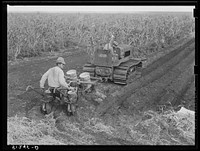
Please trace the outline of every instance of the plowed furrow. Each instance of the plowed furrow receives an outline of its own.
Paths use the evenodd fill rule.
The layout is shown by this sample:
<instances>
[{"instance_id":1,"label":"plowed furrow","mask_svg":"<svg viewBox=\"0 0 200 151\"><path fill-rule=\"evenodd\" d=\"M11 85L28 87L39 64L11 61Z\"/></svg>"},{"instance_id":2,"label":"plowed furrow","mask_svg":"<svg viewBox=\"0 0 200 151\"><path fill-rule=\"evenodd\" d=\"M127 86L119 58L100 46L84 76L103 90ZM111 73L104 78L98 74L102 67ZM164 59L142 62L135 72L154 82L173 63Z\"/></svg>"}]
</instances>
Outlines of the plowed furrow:
<instances>
[{"instance_id":1,"label":"plowed furrow","mask_svg":"<svg viewBox=\"0 0 200 151\"><path fill-rule=\"evenodd\" d=\"M182 45L175 50L169 53L163 57L160 58L155 61L142 70L142 76L149 74L151 72L159 66L160 66L167 62L171 59L175 57L177 57L175 56L179 53L185 48L194 43L195 39L192 39L190 40L183 45Z\"/></svg>"},{"instance_id":2,"label":"plowed furrow","mask_svg":"<svg viewBox=\"0 0 200 151\"><path fill-rule=\"evenodd\" d=\"M191 110L195 111L197 106L197 102L195 101L198 101L197 98L196 94L197 96L197 91L195 89L195 81L193 81L190 86L186 92L183 97L184 105L185 106L187 106L185 107Z\"/></svg>"},{"instance_id":3,"label":"plowed furrow","mask_svg":"<svg viewBox=\"0 0 200 151\"><path fill-rule=\"evenodd\" d=\"M168 87L161 92L166 92L164 93L160 93L163 94L158 96L154 99L153 104L149 105L149 108L153 108L152 109L157 107L157 105L166 105L174 108L175 110L178 106L179 105L184 104L181 102L185 93L190 86L192 82L194 79L194 75L190 75L190 77L185 78L182 84L178 85L179 86L173 89L168 88Z\"/></svg>"},{"instance_id":4,"label":"plowed furrow","mask_svg":"<svg viewBox=\"0 0 200 151\"><path fill-rule=\"evenodd\" d=\"M192 53L175 67L169 72L159 79L155 81L147 86L137 90L132 96L127 99L127 100L129 103L129 109L130 107L133 111L134 108L138 110L139 109L146 109L147 107L153 109L151 108L155 106L158 104L163 101L165 102L166 101L170 98L167 98L173 96L169 90L172 90L171 86L175 89L177 90L177 94L187 83L188 79L190 79L191 78L193 69L194 53ZM185 70L182 70L182 68L185 68ZM184 81L183 79L184 77ZM163 98L164 96L164 100Z\"/></svg>"},{"instance_id":5,"label":"plowed furrow","mask_svg":"<svg viewBox=\"0 0 200 151\"><path fill-rule=\"evenodd\" d=\"M154 81L160 78L175 67L178 64L186 57L192 52L194 52L194 43L192 43L192 44L186 47L183 50L179 50L177 55L165 63L161 66L158 66L155 70L144 76L139 79L131 84L125 87L120 91L119 95L113 97L112 95L107 98L104 102L104 103L100 105L97 109L97 115L102 115L112 106L118 106L118 104L120 104L134 93L135 90L145 86ZM165 56L161 58L165 60ZM178 51L177 50L178 49L174 50L174 51ZM169 57L168 55L167 58Z\"/></svg>"},{"instance_id":6,"label":"plowed furrow","mask_svg":"<svg viewBox=\"0 0 200 151\"><path fill-rule=\"evenodd\" d=\"M183 98L183 97L186 92L190 87L191 85L194 81L194 75L192 75L189 80L187 80L181 90L178 91L178 93L176 93L176 97L172 100L171 104L174 106L178 106Z\"/></svg>"}]
</instances>

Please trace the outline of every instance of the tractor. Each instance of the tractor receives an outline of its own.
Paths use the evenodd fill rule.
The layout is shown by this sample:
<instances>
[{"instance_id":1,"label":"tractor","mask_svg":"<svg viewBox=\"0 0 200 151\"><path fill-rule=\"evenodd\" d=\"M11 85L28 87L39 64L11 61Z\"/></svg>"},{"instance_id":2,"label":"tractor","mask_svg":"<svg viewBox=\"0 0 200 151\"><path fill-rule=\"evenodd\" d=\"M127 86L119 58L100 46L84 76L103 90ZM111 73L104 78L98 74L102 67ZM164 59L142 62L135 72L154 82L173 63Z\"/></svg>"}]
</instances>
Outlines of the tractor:
<instances>
[{"instance_id":1,"label":"tractor","mask_svg":"<svg viewBox=\"0 0 200 151\"><path fill-rule=\"evenodd\" d=\"M104 48L102 47L96 47L95 46L93 55L90 60L90 61L85 64L83 68L84 73L85 72L89 72L92 79L93 78L99 78L103 81L105 81L105 82L109 80L117 84L121 84L124 85L128 84L128 79L134 75L141 75L142 63L147 60L144 58L134 58L133 55L133 51L132 53L133 48L131 45L123 44L118 44L118 43L114 41L114 37L113 35L110 41Z\"/></svg>"}]
</instances>

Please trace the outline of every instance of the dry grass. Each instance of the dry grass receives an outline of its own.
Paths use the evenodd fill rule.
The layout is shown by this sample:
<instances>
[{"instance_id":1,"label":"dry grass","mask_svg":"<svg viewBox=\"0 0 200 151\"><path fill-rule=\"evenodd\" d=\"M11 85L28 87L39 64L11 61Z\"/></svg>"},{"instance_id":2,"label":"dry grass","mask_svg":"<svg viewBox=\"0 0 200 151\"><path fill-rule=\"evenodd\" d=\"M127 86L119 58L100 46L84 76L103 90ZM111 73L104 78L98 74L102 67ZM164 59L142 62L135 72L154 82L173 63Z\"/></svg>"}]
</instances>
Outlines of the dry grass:
<instances>
[{"instance_id":1,"label":"dry grass","mask_svg":"<svg viewBox=\"0 0 200 151\"><path fill-rule=\"evenodd\" d=\"M63 143L56 139L55 139L54 135L55 127L55 122L50 116L43 120L39 121L37 121L31 120L25 117L21 117L15 116L16 117L12 117L8 118L7 122L8 126L8 144L14 144L21 145L19 144L33 145L35 144L40 145L53 145L51 144L58 145L62 145Z\"/></svg>"},{"instance_id":2,"label":"dry grass","mask_svg":"<svg viewBox=\"0 0 200 151\"><path fill-rule=\"evenodd\" d=\"M104 133L105 138L101 139L109 138L114 140L115 138L143 145L195 145L195 121L194 117L183 114L169 110L159 114L153 111L146 111L142 116L140 115L131 116L125 115L120 115L117 117L107 117L110 122L106 122L105 119L96 118L91 116L87 116L86 112L89 111L90 115L94 112L88 109L81 112L85 114L81 117L79 117L80 123L77 123L77 121L73 121L69 118L64 115L62 115L55 120L52 114L39 121L31 120L25 117L19 117L17 116L8 118L8 144L25 144L29 145L33 144L42 145L93 145L97 144L96 140L99 133ZM61 122L56 124L56 120Z\"/></svg>"},{"instance_id":3,"label":"dry grass","mask_svg":"<svg viewBox=\"0 0 200 151\"><path fill-rule=\"evenodd\" d=\"M149 144L150 145L195 145L195 121L194 117L189 116L185 114L178 113L171 110L168 111L160 114L150 110L151 111L144 112L143 116L140 119L131 121L131 118L126 122L123 125L129 129L128 133L134 141L136 141L141 144L145 145ZM124 121L124 117L120 120Z\"/></svg>"}]
</instances>

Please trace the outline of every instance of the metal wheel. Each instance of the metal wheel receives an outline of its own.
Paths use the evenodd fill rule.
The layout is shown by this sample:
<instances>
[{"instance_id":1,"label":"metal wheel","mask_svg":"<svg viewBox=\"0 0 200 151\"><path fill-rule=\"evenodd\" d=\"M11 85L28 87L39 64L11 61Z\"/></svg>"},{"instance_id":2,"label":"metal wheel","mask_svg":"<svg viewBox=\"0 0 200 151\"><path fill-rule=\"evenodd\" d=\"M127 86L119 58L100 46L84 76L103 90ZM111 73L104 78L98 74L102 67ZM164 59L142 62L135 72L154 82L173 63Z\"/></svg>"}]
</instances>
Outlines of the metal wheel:
<instances>
[{"instance_id":1,"label":"metal wheel","mask_svg":"<svg viewBox=\"0 0 200 151\"><path fill-rule=\"evenodd\" d=\"M74 115L76 111L76 106L73 104L69 105L71 106L71 111L72 115Z\"/></svg>"},{"instance_id":2,"label":"metal wheel","mask_svg":"<svg viewBox=\"0 0 200 151\"><path fill-rule=\"evenodd\" d=\"M49 103L43 103L41 106L41 112L44 114L50 114L52 110L52 105Z\"/></svg>"},{"instance_id":3,"label":"metal wheel","mask_svg":"<svg viewBox=\"0 0 200 151\"><path fill-rule=\"evenodd\" d=\"M70 116L71 115L70 106L68 103L66 106L65 104L64 111L67 116Z\"/></svg>"}]
</instances>

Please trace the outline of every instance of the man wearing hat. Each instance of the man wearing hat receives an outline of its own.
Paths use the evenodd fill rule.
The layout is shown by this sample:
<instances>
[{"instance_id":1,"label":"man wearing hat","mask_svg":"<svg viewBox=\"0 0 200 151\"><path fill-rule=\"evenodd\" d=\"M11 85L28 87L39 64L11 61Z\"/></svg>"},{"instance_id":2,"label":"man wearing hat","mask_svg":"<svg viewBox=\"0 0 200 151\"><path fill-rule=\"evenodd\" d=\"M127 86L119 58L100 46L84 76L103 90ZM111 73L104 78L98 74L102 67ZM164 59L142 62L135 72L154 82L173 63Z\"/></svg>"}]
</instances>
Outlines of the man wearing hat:
<instances>
[{"instance_id":1,"label":"man wearing hat","mask_svg":"<svg viewBox=\"0 0 200 151\"><path fill-rule=\"evenodd\" d=\"M48 79L48 86L51 88L49 89L53 95L54 99L56 98L54 97L59 97L60 99L60 92L55 88L64 87L68 89L72 89L70 87L66 82L64 76L63 68L65 64L64 58L60 57L56 60L56 66L51 68L45 73L44 74L41 79L40 82L40 88L43 89L44 89L44 85L46 80Z\"/></svg>"}]
</instances>

